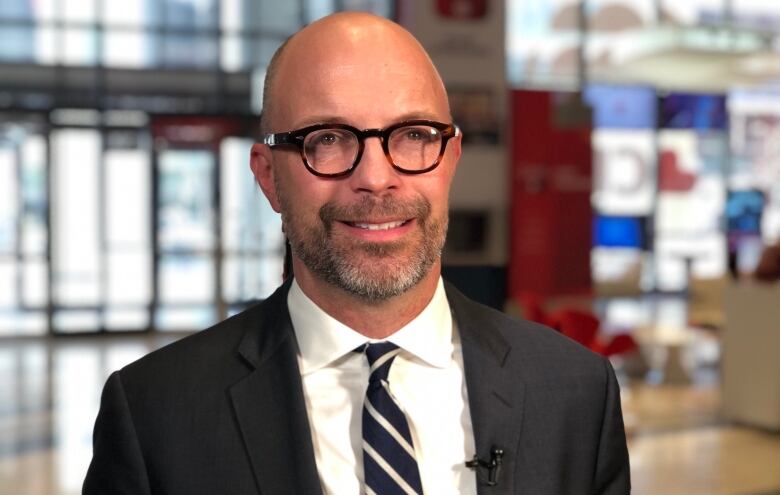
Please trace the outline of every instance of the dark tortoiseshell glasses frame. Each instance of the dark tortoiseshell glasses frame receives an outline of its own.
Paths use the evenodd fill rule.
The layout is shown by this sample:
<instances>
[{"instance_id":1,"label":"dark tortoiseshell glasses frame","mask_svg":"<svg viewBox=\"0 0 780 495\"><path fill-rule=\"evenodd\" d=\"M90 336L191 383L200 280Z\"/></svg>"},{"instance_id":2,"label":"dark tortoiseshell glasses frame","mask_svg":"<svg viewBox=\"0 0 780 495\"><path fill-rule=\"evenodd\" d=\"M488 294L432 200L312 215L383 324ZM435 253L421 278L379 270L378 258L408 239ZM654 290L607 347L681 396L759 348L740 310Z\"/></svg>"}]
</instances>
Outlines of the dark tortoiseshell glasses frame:
<instances>
[{"instance_id":1,"label":"dark tortoiseshell glasses frame","mask_svg":"<svg viewBox=\"0 0 780 495\"><path fill-rule=\"evenodd\" d=\"M262 142L270 147L287 146L294 146L298 148L303 162L307 170L315 176L326 178L337 178L349 175L356 169L360 162L365 146L365 138L376 137L380 139L385 156L394 169L402 173L411 175L422 174L434 170L440 163L445 152L448 141L452 138L460 135L460 129L454 124L448 124L435 121L418 119L405 121L394 124L383 129L378 128L361 130L346 124L328 123L316 124L288 132L267 134L263 136ZM304 144L307 137L310 133L328 129L350 131L357 138L358 148L353 162L347 169L334 173L326 173L316 170L308 161ZM392 158L389 147L390 136L400 128L415 126L427 126L435 129L441 134L441 143L438 155L433 164L421 169L409 169L398 165Z\"/></svg>"}]
</instances>

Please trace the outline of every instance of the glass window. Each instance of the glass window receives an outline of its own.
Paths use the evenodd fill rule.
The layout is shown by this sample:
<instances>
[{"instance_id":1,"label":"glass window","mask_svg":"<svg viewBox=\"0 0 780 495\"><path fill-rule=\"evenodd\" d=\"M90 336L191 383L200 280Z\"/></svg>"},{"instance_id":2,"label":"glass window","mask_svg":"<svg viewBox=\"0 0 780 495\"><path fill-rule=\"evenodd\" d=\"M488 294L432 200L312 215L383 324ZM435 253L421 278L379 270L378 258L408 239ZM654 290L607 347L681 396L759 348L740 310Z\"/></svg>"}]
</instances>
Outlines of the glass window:
<instances>
[{"instance_id":1,"label":"glass window","mask_svg":"<svg viewBox=\"0 0 780 495\"><path fill-rule=\"evenodd\" d=\"M0 132L0 335L42 335L46 328L46 315L42 310L47 303L47 264L44 257L46 250L46 192L44 159L45 155L45 142L41 136L32 134L26 124L5 126Z\"/></svg>"},{"instance_id":2,"label":"glass window","mask_svg":"<svg viewBox=\"0 0 780 495\"><path fill-rule=\"evenodd\" d=\"M210 256L202 255L172 255L161 257L159 267L160 291L160 301L164 304L183 304L208 303L214 301L214 265L213 260Z\"/></svg>"},{"instance_id":3,"label":"glass window","mask_svg":"<svg viewBox=\"0 0 780 495\"><path fill-rule=\"evenodd\" d=\"M222 0L220 3L220 13L221 17L220 22L220 28L224 31L236 31L242 29L242 0Z\"/></svg>"},{"instance_id":4,"label":"glass window","mask_svg":"<svg viewBox=\"0 0 780 495\"><path fill-rule=\"evenodd\" d=\"M52 27L42 26L38 26L35 31L35 39L34 43L35 49L35 62L42 64L54 64L58 62L60 48L58 47L60 38L59 34L59 30Z\"/></svg>"},{"instance_id":5,"label":"glass window","mask_svg":"<svg viewBox=\"0 0 780 495\"><path fill-rule=\"evenodd\" d=\"M238 256L226 255L223 264L222 279L223 285L223 299L229 303L238 303L265 298L271 294L282 283L283 261L283 251L276 251L259 256L255 255Z\"/></svg>"},{"instance_id":6,"label":"glass window","mask_svg":"<svg viewBox=\"0 0 780 495\"><path fill-rule=\"evenodd\" d=\"M107 283L106 300L107 305L137 305L142 306L151 303L151 272L152 266L150 253L138 250L126 252L119 250L107 252L106 257Z\"/></svg>"},{"instance_id":7,"label":"glass window","mask_svg":"<svg viewBox=\"0 0 780 495\"><path fill-rule=\"evenodd\" d=\"M4 256L0 258L0 308L14 308L18 306L18 296L17 273L17 263L13 260Z\"/></svg>"},{"instance_id":8,"label":"glass window","mask_svg":"<svg viewBox=\"0 0 780 495\"><path fill-rule=\"evenodd\" d=\"M304 2L304 11L307 22L312 22L318 19L326 16L336 11L336 4L335 0L309 0Z\"/></svg>"},{"instance_id":9,"label":"glass window","mask_svg":"<svg viewBox=\"0 0 780 495\"><path fill-rule=\"evenodd\" d=\"M248 42L246 37L235 35L226 35L222 37L220 45L221 53L221 69L225 71L232 72L243 70L248 68L244 54L245 48Z\"/></svg>"},{"instance_id":10,"label":"glass window","mask_svg":"<svg viewBox=\"0 0 780 495\"><path fill-rule=\"evenodd\" d=\"M0 335L13 336L24 336L42 335L46 332L47 324L46 314L42 311L35 312L31 311L24 312L16 310L6 310L0 309Z\"/></svg>"},{"instance_id":11,"label":"glass window","mask_svg":"<svg viewBox=\"0 0 780 495\"><path fill-rule=\"evenodd\" d=\"M267 32L272 35L290 35L300 28L302 21L302 17L301 2L261 2L249 0L244 0L243 9L245 22L244 29L254 31L262 30Z\"/></svg>"},{"instance_id":12,"label":"glass window","mask_svg":"<svg viewBox=\"0 0 780 495\"><path fill-rule=\"evenodd\" d=\"M58 333L72 333L97 332L100 328L101 324L100 313L96 310L55 310L53 317L53 321L54 331Z\"/></svg>"},{"instance_id":13,"label":"glass window","mask_svg":"<svg viewBox=\"0 0 780 495\"><path fill-rule=\"evenodd\" d=\"M22 202L21 233L22 237L21 250L26 255L45 255L47 238L46 211L48 201L46 189L46 142L44 137L40 135L29 135L24 138L21 150L22 168L21 184Z\"/></svg>"},{"instance_id":14,"label":"glass window","mask_svg":"<svg viewBox=\"0 0 780 495\"><path fill-rule=\"evenodd\" d=\"M161 249L183 251L211 249L215 246L213 208L214 201L213 192L213 173L214 161L211 151L189 150L168 150L160 153L159 166L159 192L158 203L159 207L158 240Z\"/></svg>"},{"instance_id":15,"label":"glass window","mask_svg":"<svg viewBox=\"0 0 780 495\"><path fill-rule=\"evenodd\" d=\"M112 305L132 304L146 305L151 302L152 283L151 244L150 234L151 176L148 154L145 150L133 149L108 150L105 155L106 240L107 252L107 304Z\"/></svg>"},{"instance_id":16,"label":"glass window","mask_svg":"<svg viewBox=\"0 0 780 495\"><path fill-rule=\"evenodd\" d=\"M108 29L103 36L104 44L103 48L104 64L112 67L139 68L148 67L153 59L155 37L147 33L140 31L115 31Z\"/></svg>"},{"instance_id":17,"label":"glass window","mask_svg":"<svg viewBox=\"0 0 780 495\"><path fill-rule=\"evenodd\" d=\"M162 37L162 60L160 61L164 66L172 68L212 68L216 66L219 47L216 37L204 35L178 34L169 34Z\"/></svg>"},{"instance_id":18,"label":"glass window","mask_svg":"<svg viewBox=\"0 0 780 495\"><path fill-rule=\"evenodd\" d=\"M58 0L35 0L37 1L31 2L36 20L45 22L53 20L56 17L55 4Z\"/></svg>"},{"instance_id":19,"label":"glass window","mask_svg":"<svg viewBox=\"0 0 780 495\"><path fill-rule=\"evenodd\" d=\"M45 308L47 301L47 283L48 279L47 266L45 260L41 259L26 261L22 266L21 278L22 284L21 290L22 294L21 302L25 307L32 308Z\"/></svg>"},{"instance_id":20,"label":"glass window","mask_svg":"<svg viewBox=\"0 0 780 495\"><path fill-rule=\"evenodd\" d=\"M0 61L25 62L33 61L36 52L35 35L34 27L26 26L3 25L0 29Z\"/></svg>"},{"instance_id":21,"label":"glass window","mask_svg":"<svg viewBox=\"0 0 780 495\"><path fill-rule=\"evenodd\" d=\"M112 26L123 27L137 27L150 25L154 25L153 8L148 0L122 0L122 2L112 2L108 0L100 0L103 2L102 9L102 21L110 31Z\"/></svg>"},{"instance_id":22,"label":"glass window","mask_svg":"<svg viewBox=\"0 0 780 495\"><path fill-rule=\"evenodd\" d=\"M105 155L106 220L106 233L108 244L111 248L130 250L145 249L149 247L150 217L150 190L151 178L148 154L145 150L109 150Z\"/></svg>"},{"instance_id":23,"label":"glass window","mask_svg":"<svg viewBox=\"0 0 780 495\"><path fill-rule=\"evenodd\" d=\"M111 308L107 308L103 316L104 320L103 323L105 328L110 331L143 330L149 326L150 316L147 308L132 309L118 308L120 309Z\"/></svg>"},{"instance_id":24,"label":"glass window","mask_svg":"<svg viewBox=\"0 0 780 495\"><path fill-rule=\"evenodd\" d=\"M228 138L223 141L221 153L222 173L221 177L222 219L222 233L223 251L249 251L263 253L269 253L281 250L283 243L280 216L271 207L256 183L248 165L249 156L252 139Z\"/></svg>"},{"instance_id":25,"label":"glass window","mask_svg":"<svg viewBox=\"0 0 780 495\"><path fill-rule=\"evenodd\" d=\"M187 331L200 330L208 327L214 324L217 320L215 307L212 305L201 305L203 306L183 307L162 307L155 313L154 325L156 329L163 331Z\"/></svg>"},{"instance_id":26,"label":"glass window","mask_svg":"<svg viewBox=\"0 0 780 495\"><path fill-rule=\"evenodd\" d=\"M58 0L59 4L59 17L66 22L93 22L96 20L97 6L97 0Z\"/></svg>"},{"instance_id":27,"label":"glass window","mask_svg":"<svg viewBox=\"0 0 780 495\"><path fill-rule=\"evenodd\" d=\"M96 30L89 28L64 28L60 31L58 41L59 55L61 63L69 65L94 65L97 59L97 45Z\"/></svg>"},{"instance_id":28,"label":"glass window","mask_svg":"<svg viewBox=\"0 0 780 495\"><path fill-rule=\"evenodd\" d=\"M5 0L0 3L0 19L23 20L31 19L33 15L33 10L29 0Z\"/></svg>"},{"instance_id":29,"label":"glass window","mask_svg":"<svg viewBox=\"0 0 780 495\"><path fill-rule=\"evenodd\" d=\"M215 0L163 0L163 5L165 24L170 27L185 28L201 28L212 29L218 26L217 11L217 5Z\"/></svg>"},{"instance_id":30,"label":"glass window","mask_svg":"<svg viewBox=\"0 0 780 495\"><path fill-rule=\"evenodd\" d=\"M17 242L18 194L17 160L14 146L10 143L3 144L0 141L0 256L4 253L10 254L15 252Z\"/></svg>"},{"instance_id":31,"label":"glass window","mask_svg":"<svg viewBox=\"0 0 780 495\"><path fill-rule=\"evenodd\" d=\"M225 256L222 269L223 297L229 304L267 297L281 282L283 263L283 237L280 217L270 206L255 182L247 164L252 139L228 138L222 141L221 151L222 245Z\"/></svg>"},{"instance_id":32,"label":"glass window","mask_svg":"<svg viewBox=\"0 0 780 495\"><path fill-rule=\"evenodd\" d=\"M269 39L261 38L244 44L245 51L243 55L243 63L248 67L266 67L274 53L284 40Z\"/></svg>"},{"instance_id":33,"label":"glass window","mask_svg":"<svg viewBox=\"0 0 780 495\"><path fill-rule=\"evenodd\" d=\"M96 305L101 298L100 277L99 269L101 252L98 225L100 207L98 191L98 171L100 155L100 136L97 131L68 129L53 131L52 136L52 252L54 296L56 303L64 305ZM71 321L65 315L65 321Z\"/></svg>"},{"instance_id":34,"label":"glass window","mask_svg":"<svg viewBox=\"0 0 780 495\"><path fill-rule=\"evenodd\" d=\"M390 18L393 14L392 10L391 3L386 0L341 0L341 10L360 11L365 11L374 13L374 14Z\"/></svg>"}]
</instances>

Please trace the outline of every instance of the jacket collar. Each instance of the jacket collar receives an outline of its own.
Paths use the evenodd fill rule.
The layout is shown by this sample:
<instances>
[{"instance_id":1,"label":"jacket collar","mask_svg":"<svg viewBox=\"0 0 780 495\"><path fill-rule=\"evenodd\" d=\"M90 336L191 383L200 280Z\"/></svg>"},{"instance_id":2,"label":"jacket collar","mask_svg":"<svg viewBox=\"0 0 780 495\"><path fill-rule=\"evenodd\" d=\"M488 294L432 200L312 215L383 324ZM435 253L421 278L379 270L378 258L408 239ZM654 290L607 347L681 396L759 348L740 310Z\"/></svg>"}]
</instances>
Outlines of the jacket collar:
<instances>
[{"instance_id":1,"label":"jacket collar","mask_svg":"<svg viewBox=\"0 0 780 495\"><path fill-rule=\"evenodd\" d=\"M297 358L297 349L286 301L290 285L289 280L254 310L258 315L246 332L238 348L238 353L251 370L244 378L230 387L230 395L239 427L259 491L263 493L286 494L321 494L321 486L317 470Z\"/></svg>"},{"instance_id":2,"label":"jacket collar","mask_svg":"<svg viewBox=\"0 0 780 495\"><path fill-rule=\"evenodd\" d=\"M478 494L499 494L516 492L515 468L518 462L516 457L519 447L524 407L525 387L522 376L517 375L518 366L510 366L517 357L517 350L513 353L511 346L502 335L503 316L467 298L450 284L446 284L447 293L462 341L465 376L477 457L486 461L491 459L493 449L503 449L502 466L497 486L491 487L484 482L488 474L487 469L477 469Z\"/></svg>"},{"instance_id":3,"label":"jacket collar","mask_svg":"<svg viewBox=\"0 0 780 495\"><path fill-rule=\"evenodd\" d=\"M239 426L258 486L265 492L278 494L295 493L321 494L321 487L316 465L297 358L297 347L286 301L290 285L289 280L256 308L259 316L245 334L237 352L251 369L245 378L232 386L230 393ZM450 284L444 284L462 342L465 376L477 456L484 460L490 459L492 449L499 448L505 452L498 486L490 487L478 481L478 494L514 493L517 481L514 477L522 425L525 385L520 377L510 370L513 357L512 348L501 333L501 316L467 298ZM478 479L487 477L487 470L479 470Z\"/></svg>"}]
</instances>

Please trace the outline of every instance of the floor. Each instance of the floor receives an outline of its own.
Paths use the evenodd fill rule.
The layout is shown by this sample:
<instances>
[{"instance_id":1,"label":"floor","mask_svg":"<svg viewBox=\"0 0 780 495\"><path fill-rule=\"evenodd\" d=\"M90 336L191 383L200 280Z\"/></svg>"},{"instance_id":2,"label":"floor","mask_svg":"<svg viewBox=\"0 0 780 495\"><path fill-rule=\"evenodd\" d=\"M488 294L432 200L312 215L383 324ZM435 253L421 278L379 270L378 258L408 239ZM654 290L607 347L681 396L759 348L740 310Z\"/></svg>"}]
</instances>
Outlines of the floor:
<instances>
[{"instance_id":1,"label":"floor","mask_svg":"<svg viewBox=\"0 0 780 495\"><path fill-rule=\"evenodd\" d=\"M621 382L624 414L629 441L634 494L695 495L780 495L780 435L730 424L720 416L718 370L718 341L716 332L678 327L677 331L671 330L668 308L665 318L654 316L652 326L639 320L657 310L640 305L638 317L625 308L612 308L612 332L632 324L643 346L642 357L614 362ZM79 493L82 480L91 456L91 432L103 383L110 372L175 338L168 335L155 337L141 336L131 337L6 340L0 342L0 495L46 495ZM682 349L665 344L681 341L686 343Z\"/></svg>"}]
</instances>

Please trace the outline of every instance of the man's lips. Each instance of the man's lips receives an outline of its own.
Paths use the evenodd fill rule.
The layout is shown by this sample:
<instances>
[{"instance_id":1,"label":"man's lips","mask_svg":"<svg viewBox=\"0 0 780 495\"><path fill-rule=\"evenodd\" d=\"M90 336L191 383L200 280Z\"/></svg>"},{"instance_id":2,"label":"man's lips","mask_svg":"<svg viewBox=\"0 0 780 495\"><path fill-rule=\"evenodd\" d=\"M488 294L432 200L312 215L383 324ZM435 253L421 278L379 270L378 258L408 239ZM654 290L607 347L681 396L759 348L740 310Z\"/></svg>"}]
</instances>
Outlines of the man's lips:
<instances>
[{"instance_id":1,"label":"man's lips","mask_svg":"<svg viewBox=\"0 0 780 495\"><path fill-rule=\"evenodd\" d=\"M372 231L380 231L398 228L410 222L410 218L405 220L379 221L341 221L344 223L352 227Z\"/></svg>"}]
</instances>

